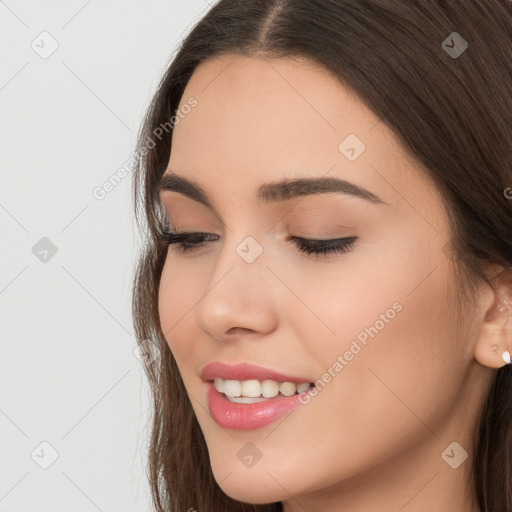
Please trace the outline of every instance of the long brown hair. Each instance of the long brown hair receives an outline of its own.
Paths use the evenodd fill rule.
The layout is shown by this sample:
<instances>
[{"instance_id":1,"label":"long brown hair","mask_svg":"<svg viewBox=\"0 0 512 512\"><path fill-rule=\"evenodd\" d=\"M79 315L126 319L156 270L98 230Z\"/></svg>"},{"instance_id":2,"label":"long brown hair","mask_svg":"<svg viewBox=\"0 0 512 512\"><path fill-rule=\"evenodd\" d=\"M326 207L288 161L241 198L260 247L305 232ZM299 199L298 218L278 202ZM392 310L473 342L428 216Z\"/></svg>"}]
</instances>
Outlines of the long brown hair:
<instances>
[{"instance_id":1,"label":"long brown hair","mask_svg":"<svg viewBox=\"0 0 512 512\"><path fill-rule=\"evenodd\" d=\"M137 339L149 353L145 369L151 385L154 409L149 450L149 479L155 508L159 511L185 511L192 509L209 512L282 511L282 504L247 505L227 497L214 480L204 439L190 403L177 366L159 325L158 288L167 250L159 235L162 221L157 186L170 158L172 131L169 120L176 116L185 87L198 64L222 53L273 58L300 56L310 58L329 70L361 98L382 121L396 133L404 147L422 163L443 197L452 235L451 247L462 298L471 303L481 282L490 283L484 269L491 263L512 267L512 207L504 192L512 183L511 155L512 125L512 3L504 0L453 1L437 0L414 2L407 0L220 0L193 28L178 49L151 102L139 135L134 180L135 211L138 224L146 239L135 273L133 293L133 317ZM479 424L475 426L474 454L471 478L482 512L512 512L512 369L508 365L495 371ZM469 44L461 55L449 55L442 43L455 31Z\"/></svg>"}]
</instances>

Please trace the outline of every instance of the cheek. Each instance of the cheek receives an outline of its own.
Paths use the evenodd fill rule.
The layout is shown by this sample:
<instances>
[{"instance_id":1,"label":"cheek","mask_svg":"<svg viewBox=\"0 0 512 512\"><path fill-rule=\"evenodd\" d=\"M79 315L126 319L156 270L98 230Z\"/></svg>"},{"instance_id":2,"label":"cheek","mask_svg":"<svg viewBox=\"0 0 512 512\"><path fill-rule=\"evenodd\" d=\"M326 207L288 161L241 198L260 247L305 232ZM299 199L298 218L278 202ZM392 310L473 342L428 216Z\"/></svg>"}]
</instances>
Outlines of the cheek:
<instances>
[{"instance_id":1,"label":"cheek","mask_svg":"<svg viewBox=\"0 0 512 512\"><path fill-rule=\"evenodd\" d=\"M325 419L345 430L350 440L351 436L382 439L383 447L394 434L406 435L408 430L417 433L416 427L425 428L417 417L435 424L450 410L463 377L463 366L457 366L463 341L450 308L447 287L449 270L442 256L437 260L428 257L428 248L418 245L399 252L381 252L371 265L360 257L347 257L341 265L323 265L303 274L304 278L295 282L294 291L302 300L303 306L291 299L280 303L280 318L292 318L298 334L306 345L312 362L316 360L318 376L326 383L317 403L337 405L327 416L319 411L310 428L325 429ZM291 283L291 270L283 269L283 276Z\"/></svg>"},{"instance_id":2,"label":"cheek","mask_svg":"<svg viewBox=\"0 0 512 512\"><path fill-rule=\"evenodd\" d=\"M170 264L169 257L164 266L159 286L158 301L158 306L161 328L172 352L179 365L192 354L193 340L190 331L190 325L194 325L193 320L193 307L200 299L194 291L200 289L194 281L194 272L180 270L180 265Z\"/></svg>"},{"instance_id":3,"label":"cheek","mask_svg":"<svg viewBox=\"0 0 512 512\"><path fill-rule=\"evenodd\" d=\"M426 425L432 428L448 415L457 398L458 389L464 377L462 364L458 366L463 340L450 307L445 269L441 265L432 272L435 265L425 265L419 257L416 264L404 266L396 278L384 277L380 287L374 287L374 293L381 308L373 306L362 308L364 315L354 310L354 322L349 323L353 330L368 334L367 340L358 356L361 364L353 369L359 386L358 395L368 406L360 419L362 423L382 418L379 427L397 429L399 421L404 420L403 436L414 432L417 426L427 432ZM399 302L402 309L386 323L376 321L393 300Z\"/></svg>"}]
</instances>

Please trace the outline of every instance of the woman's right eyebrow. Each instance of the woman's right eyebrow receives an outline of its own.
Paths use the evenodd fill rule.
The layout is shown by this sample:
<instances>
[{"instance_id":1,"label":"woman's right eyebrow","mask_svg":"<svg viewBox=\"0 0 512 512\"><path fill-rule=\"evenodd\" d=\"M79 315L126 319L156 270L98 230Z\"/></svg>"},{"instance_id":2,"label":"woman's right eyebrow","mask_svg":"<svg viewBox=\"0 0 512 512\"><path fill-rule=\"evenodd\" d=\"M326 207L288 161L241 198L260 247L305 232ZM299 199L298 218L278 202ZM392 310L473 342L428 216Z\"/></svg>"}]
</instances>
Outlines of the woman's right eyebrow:
<instances>
[{"instance_id":1,"label":"woman's right eyebrow","mask_svg":"<svg viewBox=\"0 0 512 512\"><path fill-rule=\"evenodd\" d=\"M391 206L374 193L358 185L340 178L322 176L318 177L296 178L292 179L288 178L278 181L265 183L258 187L255 198L262 203L284 201L299 197L318 194L337 193L363 199L373 204ZM172 191L180 193L204 205L217 214L215 207L202 186L196 182L171 171L162 175L159 188L160 192L167 191Z\"/></svg>"}]
</instances>

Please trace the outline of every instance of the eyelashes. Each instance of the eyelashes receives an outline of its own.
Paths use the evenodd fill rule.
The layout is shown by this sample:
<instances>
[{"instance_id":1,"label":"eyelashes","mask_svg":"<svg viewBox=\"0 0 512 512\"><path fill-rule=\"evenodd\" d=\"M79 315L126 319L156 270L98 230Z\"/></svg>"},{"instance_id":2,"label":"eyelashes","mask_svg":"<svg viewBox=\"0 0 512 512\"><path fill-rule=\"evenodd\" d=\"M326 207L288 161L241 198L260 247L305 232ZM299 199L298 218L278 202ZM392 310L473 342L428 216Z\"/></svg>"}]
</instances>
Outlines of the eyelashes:
<instances>
[{"instance_id":1,"label":"eyelashes","mask_svg":"<svg viewBox=\"0 0 512 512\"><path fill-rule=\"evenodd\" d=\"M355 242L358 237L354 236L336 239L325 240L311 239L307 239L293 236L288 238L298 249L302 253L309 255L313 254L317 256L325 256L333 254L345 253L353 249ZM175 246L176 250L181 254L190 254L207 245L207 241L215 241L219 237L213 234L200 232L192 233L180 233L169 231L165 231L159 234L163 242L170 246Z\"/></svg>"},{"instance_id":2,"label":"eyelashes","mask_svg":"<svg viewBox=\"0 0 512 512\"><path fill-rule=\"evenodd\" d=\"M353 236L343 238L327 240L315 240L296 237L290 237L290 239L298 248L303 253L319 255L325 255L348 252L353 249L357 237Z\"/></svg>"}]
</instances>

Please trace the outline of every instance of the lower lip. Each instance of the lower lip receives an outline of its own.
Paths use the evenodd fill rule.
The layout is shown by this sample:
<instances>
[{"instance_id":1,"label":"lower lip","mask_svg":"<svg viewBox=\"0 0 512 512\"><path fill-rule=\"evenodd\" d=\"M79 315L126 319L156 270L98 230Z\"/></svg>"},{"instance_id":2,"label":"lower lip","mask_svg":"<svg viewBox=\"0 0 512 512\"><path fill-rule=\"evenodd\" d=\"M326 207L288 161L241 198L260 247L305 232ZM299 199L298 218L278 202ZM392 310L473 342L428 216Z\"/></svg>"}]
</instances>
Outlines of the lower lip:
<instances>
[{"instance_id":1,"label":"lower lip","mask_svg":"<svg viewBox=\"0 0 512 512\"><path fill-rule=\"evenodd\" d=\"M249 404L243 404L231 402L225 398L225 395L217 391L212 382L207 382L208 387L207 392L210 413L214 420L222 427L227 429L250 430L261 428L274 422L301 404L299 398L307 393L307 391L287 397L283 396L269 399L265 401Z\"/></svg>"}]
</instances>

